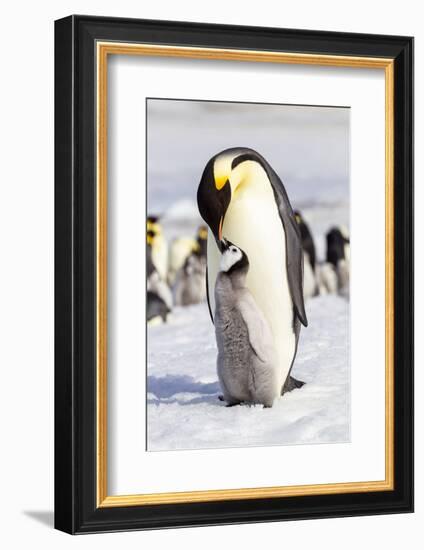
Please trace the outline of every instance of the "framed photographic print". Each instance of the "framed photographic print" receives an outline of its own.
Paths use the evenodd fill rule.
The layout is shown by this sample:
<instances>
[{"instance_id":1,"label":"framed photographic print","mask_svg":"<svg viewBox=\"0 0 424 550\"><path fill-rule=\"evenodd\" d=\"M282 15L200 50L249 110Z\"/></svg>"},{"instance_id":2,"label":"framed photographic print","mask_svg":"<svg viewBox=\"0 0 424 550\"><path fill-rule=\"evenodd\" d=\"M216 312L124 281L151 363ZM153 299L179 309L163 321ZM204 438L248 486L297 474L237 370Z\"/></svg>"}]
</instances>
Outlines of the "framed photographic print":
<instances>
[{"instance_id":1,"label":"framed photographic print","mask_svg":"<svg viewBox=\"0 0 424 550\"><path fill-rule=\"evenodd\" d=\"M55 526L62 531L79 533L405 512L413 511L413 38L404 37L77 16L70 16L55 23Z\"/></svg>"}]
</instances>

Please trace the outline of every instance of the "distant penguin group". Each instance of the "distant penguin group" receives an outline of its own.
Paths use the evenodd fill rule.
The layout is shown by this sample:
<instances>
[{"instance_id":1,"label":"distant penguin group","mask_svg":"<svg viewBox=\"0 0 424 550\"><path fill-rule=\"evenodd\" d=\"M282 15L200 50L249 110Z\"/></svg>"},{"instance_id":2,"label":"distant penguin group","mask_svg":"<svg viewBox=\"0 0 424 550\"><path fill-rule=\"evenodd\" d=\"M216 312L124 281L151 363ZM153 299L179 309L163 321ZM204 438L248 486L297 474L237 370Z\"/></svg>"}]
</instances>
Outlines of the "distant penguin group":
<instances>
[{"instance_id":1,"label":"distant penguin group","mask_svg":"<svg viewBox=\"0 0 424 550\"><path fill-rule=\"evenodd\" d=\"M146 269L147 291L147 320L149 325L156 325L167 321L174 306L184 306L198 303L206 300L206 252L207 230L203 225L199 227L195 238L183 236L177 238L168 246L159 216L150 215L147 219L146 236Z\"/></svg>"},{"instance_id":2,"label":"distant penguin group","mask_svg":"<svg viewBox=\"0 0 424 550\"><path fill-rule=\"evenodd\" d=\"M304 294L305 300L321 294L337 294L349 298L350 251L350 242L347 230L345 227L332 226L325 235L326 246L325 261L317 262L314 240L310 229L303 216L299 211L295 211L296 220L299 226L304 254Z\"/></svg>"},{"instance_id":3,"label":"distant penguin group","mask_svg":"<svg viewBox=\"0 0 424 550\"><path fill-rule=\"evenodd\" d=\"M325 236L326 244L325 261L318 262L316 258L316 252L314 240L310 229L303 216L299 211L295 211L296 220L299 226L304 254L304 294L305 300L320 294L338 294L342 296L349 297L350 249L350 241L346 228L333 226L328 231Z\"/></svg>"}]
</instances>

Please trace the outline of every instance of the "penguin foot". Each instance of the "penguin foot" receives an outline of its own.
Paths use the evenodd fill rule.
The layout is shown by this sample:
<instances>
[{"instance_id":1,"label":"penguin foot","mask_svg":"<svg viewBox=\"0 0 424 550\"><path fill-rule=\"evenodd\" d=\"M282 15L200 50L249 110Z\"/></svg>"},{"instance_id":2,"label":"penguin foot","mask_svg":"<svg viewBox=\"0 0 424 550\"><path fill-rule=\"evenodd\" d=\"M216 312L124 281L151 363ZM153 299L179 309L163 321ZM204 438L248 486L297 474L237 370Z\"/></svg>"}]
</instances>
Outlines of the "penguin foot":
<instances>
[{"instance_id":1,"label":"penguin foot","mask_svg":"<svg viewBox=\"0 0 424 550\"><path fill-rule=\"evenodd\" d=\"M238 401L227 401L224 397L223 395L218 395L218 399L222 402L227 402L226 407L232 407L240 404L240 402Z\"/></svg>"},{"instance_id":2,"label":"penguin foot","mask_svg":"<svg viewBox=\"0 0 424 550\"><path fill-rule=\"evenodd\" d=\"M287 392L291 392L292 390L300 388L304 385L305 385L305 382L298 380L291 376L289 376L286 381L283 387L281 394L282 395Z\"/></svg>"}]
</instances>

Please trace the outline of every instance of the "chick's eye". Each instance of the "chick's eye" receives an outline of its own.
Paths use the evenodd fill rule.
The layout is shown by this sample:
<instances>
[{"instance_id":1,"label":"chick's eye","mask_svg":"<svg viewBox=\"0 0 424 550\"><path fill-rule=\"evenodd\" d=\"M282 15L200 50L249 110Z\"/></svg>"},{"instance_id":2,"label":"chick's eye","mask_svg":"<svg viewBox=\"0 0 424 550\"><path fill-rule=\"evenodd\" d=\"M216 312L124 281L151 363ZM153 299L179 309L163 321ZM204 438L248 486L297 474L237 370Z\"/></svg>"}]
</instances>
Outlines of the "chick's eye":
<instances>
[{"instance_id":1,"label":"chick's eye","mask_svg":"<svg viewBox=\"0 0 424 550\"><path fill-rule=\"evenodd\" d=\"M238 251L236 249L232 249L232 252L235 253Z\"/></svg>"}]
</instances>

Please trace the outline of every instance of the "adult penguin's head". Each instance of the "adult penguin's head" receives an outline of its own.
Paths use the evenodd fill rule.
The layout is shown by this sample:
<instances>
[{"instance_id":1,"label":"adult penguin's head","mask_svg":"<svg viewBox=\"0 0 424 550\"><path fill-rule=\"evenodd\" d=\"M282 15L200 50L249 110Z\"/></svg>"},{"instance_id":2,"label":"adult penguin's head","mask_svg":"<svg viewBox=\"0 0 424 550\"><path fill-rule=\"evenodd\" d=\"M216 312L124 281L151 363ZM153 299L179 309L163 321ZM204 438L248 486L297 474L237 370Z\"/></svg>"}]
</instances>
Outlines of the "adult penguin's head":
<instances>
[{"instance_id":1,"label":"adult penguin's head","mask_svg":"<svg viewBox=\"0 0 424 550\"><path fill-rule=\"evenodd\" d=\"M260 165L263 169L266 162L262 156L252 149L244 148L230 148L219 153L210 159L205 168L199 184L197 195L198 206L200 214L211 230L218 244L221 242L223 237L222 230L224 218L233 194L245 175L245 171L243 167L247 161Z\"/></svg>"}]
</instances>

